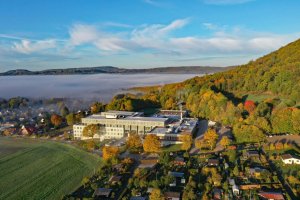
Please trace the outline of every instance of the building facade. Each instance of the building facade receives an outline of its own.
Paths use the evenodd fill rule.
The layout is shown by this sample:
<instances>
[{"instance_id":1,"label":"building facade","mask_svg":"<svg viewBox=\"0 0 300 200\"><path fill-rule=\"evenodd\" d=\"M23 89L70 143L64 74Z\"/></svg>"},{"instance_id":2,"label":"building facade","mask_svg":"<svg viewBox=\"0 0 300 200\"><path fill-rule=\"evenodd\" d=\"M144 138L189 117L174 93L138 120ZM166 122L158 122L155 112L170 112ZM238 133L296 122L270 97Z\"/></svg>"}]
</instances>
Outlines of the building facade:
<instances>
[{"instance_id":1,"label":"building facade","mask_svg":"<svg viewBox=\"0 0 300 200\"><path fill-rule=\"evenodd\" d=\"M159 117L142 117L143 113L139 112L115 111L110 111L106 112L103 112L99 114L95 114L82 119L82 124L77 124L73 126L74 138L77 139L90 139L82 135L83 130L86 126L91 124L95 124L99 125L100 129L98 134L95 134L94 138L106 139L110 139L114 138L118 139L126 136L130 133L136 133L140 135L144 135L146 133L151 131L155 127L165 127L169 118Z\"/></svg>"}]
</instances>

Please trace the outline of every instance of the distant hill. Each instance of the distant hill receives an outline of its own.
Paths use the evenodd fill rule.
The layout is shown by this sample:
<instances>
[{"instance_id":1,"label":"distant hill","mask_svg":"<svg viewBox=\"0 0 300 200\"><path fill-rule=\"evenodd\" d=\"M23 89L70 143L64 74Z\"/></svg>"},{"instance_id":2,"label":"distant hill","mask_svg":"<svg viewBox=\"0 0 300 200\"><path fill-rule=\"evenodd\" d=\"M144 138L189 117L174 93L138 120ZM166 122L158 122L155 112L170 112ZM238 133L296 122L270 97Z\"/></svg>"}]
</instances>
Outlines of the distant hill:
<instances>
[{"instance_id":1,"label":"distant hill","mask_svg":"<svg viewBox=\"0 0 300 200\"><path fill-rule=\"evenodd\" d=\"M131 73L162 73L183 74L181 73L190 74L209 74L222 71L228 70L228 67L220 67L198 66L191 66L169 67L154 68L144 69L132 69L120 68L109 66L101 66L99 67L91 67L77 68L55 69L50 69L38 71L32 71L21 69L11 70L0 74L0 76L7 76L30 75L61 75L84 74L89 74L112 73L122 73L126 74Z\"/></svg>"}]
</instances>

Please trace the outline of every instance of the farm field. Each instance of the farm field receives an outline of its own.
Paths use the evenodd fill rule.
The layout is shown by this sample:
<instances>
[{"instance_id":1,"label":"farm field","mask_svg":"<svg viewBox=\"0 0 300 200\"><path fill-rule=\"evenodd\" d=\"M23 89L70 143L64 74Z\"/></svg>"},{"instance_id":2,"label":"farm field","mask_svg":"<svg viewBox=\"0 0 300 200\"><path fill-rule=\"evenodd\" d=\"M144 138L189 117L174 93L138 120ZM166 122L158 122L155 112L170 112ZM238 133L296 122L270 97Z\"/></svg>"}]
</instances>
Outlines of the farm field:
<instances>
[{"instance_id":1,"label":"farm field","mask_svg":"<svg viewBox=\"0 0 300 200\"><path fill-rule=\"evenodd\" d=\"M27 139L22 139L6 138L0 137L0 199L10 200L11 199L17 200L18 199L60 199L66 194L70 193L80 186L83 177L91 174L101 162L99 157L85 152L72 146L55 142L47 141L35 141Z\"/></svg>"}]
</instances>

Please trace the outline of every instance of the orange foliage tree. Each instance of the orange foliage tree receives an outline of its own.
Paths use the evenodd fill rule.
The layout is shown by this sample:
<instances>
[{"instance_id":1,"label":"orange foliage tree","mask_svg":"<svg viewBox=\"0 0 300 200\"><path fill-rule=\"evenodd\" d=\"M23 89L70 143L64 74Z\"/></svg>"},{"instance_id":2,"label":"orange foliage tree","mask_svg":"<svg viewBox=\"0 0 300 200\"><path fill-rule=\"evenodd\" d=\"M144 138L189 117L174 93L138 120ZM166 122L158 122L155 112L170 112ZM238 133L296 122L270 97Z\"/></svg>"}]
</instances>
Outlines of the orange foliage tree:
<instances>
[{"instance_id":1,"label":"orange foliage tree","mask_svg":"<svg viewBox=\"0 0 300 200\"><path fill-rule=\"evenodd\" d=\"M114 146L104 146L102 150L103 156L103 158L104 160L108 160L112 158L117 157L117 156L119 152L119 148Z\"/></svg>"},{"instance_id":2,"label":"orange foliage tree","mask_svg":"<svg viewBox=\"0 0 300 200\"><path fill-rule=\"evenodd\" d=\"M249 114L252 114L254 111L256 107L256 106L255 102L251 100L247 100L246 102L245 100L244 108L247 112L248 111Z\"/></svg>"},{"instance_id":3,"label":"orange foliage tree","mask_svg":"<svg viewBox=\"0 0 300 200\"><path fill-rule=\"evenodd\" d=\"M55 127L56 125L56 127L61 125L62 121L63 120L61 116L56 114L52 114L51 117L51 122Z\"/></svg>"}]
</instances>

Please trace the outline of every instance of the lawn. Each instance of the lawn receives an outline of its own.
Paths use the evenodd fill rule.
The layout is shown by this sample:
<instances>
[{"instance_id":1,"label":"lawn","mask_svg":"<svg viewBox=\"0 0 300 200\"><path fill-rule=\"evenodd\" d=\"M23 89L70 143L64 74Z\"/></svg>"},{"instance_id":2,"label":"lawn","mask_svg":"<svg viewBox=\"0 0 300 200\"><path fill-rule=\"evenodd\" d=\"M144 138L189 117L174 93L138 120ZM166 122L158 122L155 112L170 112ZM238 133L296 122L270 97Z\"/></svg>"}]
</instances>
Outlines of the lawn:
<instances>
[{"instance_id":1,"label":"lawn","mask_svg":"<svg viewBox=\"0 0 300 200\"><path fill-rule=\"evenodd\" d=\"M47 141L35 141L27 139L22 139L6 138L0 137L0 199L15 199L60 199L66 194L70 193L80 186L83 177L91 174L100 163L100 159L94 155L87 153L72 146L55 142Z\"/></svg>"},{"instance_id":2,"label":"lawn","mask_svg":"<svg viewBox=\"0 0 300 200\"><path fill-rule=\"evenodd\" d=\"M173 144L175 145L170 145L162 148L162 151L167 152L176 152L181 151L181 144Z\"/></svg>"}]
</instances>

